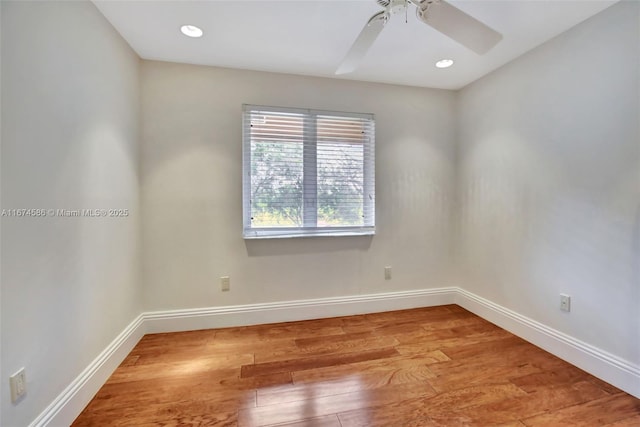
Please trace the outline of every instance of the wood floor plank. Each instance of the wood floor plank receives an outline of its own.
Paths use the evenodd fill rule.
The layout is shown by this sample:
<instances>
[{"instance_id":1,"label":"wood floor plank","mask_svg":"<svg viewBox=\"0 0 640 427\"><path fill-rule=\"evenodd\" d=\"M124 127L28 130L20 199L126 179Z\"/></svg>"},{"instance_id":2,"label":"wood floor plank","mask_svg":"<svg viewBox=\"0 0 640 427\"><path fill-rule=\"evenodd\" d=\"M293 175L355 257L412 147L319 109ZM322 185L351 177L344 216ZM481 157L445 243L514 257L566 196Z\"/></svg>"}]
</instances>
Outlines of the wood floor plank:
<instances>
[{"instance_id":1,"label":"wood floor plank","mask_svg":"<svg viewBox=\"0 0 640 427\"><path fill-rule=\"evenodd\" d=\"M484 426L493 424L514 422L518 420L525 422L524 418L547 412L554 411L569 406L597 399L603 396L604 392L593 384L587 381L575 384L555 387L543 388L536 392L485 405L472 406L464 408L457 408L451 412L447 411L437 414L430 414L433 419L446 425L451 422L452 417L457 420L464 419L468 425ZM561 425L552 423L542 425Z\"/></svg>"},{"instance_id":2,"label":"wood floor plank","mask_svg":"<svg viewBox=\"0 0 640 427\"><path fill-rule=\"evenodd\" d=\"M241 378L239 374L237 377L222 379L219 384L227 388L246 390L251 389L258 389L268 388L292 384L292 376L290 372L279 372L277 373L255 376L247 378Z\"/></svg>"},{"instance_id":3,"label":"wood floor plank","mask_svg":"<svg viewBox=\"0 0 640 427\"><path fill-rule=\"evenodd\" d=\"M605 427L636 427L640 426L640 414L631 417L608 424L607 423Z\"/></svg>"},{"instance_id":4,"label":"wood floor plank","mask_svg":"<svg viewBox=\"0 0 640 427\"><path fill-rule=\"evenodd\" d=\"M447 363L433 364L430 368L436 377L430 381L437 390L442 391L455 389L463 385L508 381L534 374L539 374L546 371L554 371L578 369L534 346L528 344L522 345L507 346L501 351L493 351L479 354L475 356L462 359L453 360ZM581 381L589 378L584 372L579 378ZM444 354L449 350L443 349ZM522 380L514 383L521 384Z\"/></svg>"},{"instance_id":5,"label":"wood floor plank","mask_svg":"<svg viewBox=\"0 0 640 427\"><path fill-rule=\"evenodd\" d=\"M73 427L86 426L98 427L147 426L197 426L236 427L238 422L238 414L237 410L229 411L229 407L215 402L197 400L179 401L167 403L135 406L130 406L123 408L116 408L99 412L84 411L74 423Z\"/></svg>"},{"instance_id":6,"label":"wood floor plank","mask_svg":"<svg viewBox=\"0 0 640 427\"><path fill-rule=\"evenodd\" d=\"M257 406L266 406L311 399L339 394L359 392L384 386L389 384L388 378L381 375L355 375L333 380L316 382L317 383L305 383L259 390L257 392Z\"/></svg>"},{"instance_id":7,"label":"wood floor plank","mask_svg":"<svg viewBox=\"0 0 640 427\"><path fill-rule=\"evenodd\" d=\"M346 333L353 333L371 331L375 327L374 323L367 319L366 315L355 315L341 318L341 325L343 329Z\"/></svg>"},{"instance_id":8,"label":"wood floor plank","mask_svg":"<svg viewBox=\"0 0 640 427\"><path fill-rule=\"evenodd\" d=\"M640 400L629 395L455 305L306 321L144 336L75 421L73 426L247 426L384 427L478 426L507 427L573 425L621 427L640 425Z\"/></svg>"},{"instance_id":9,"label":"wood floor plank","mask_svg":"<svg viewBox=\"0 0 640 427\"><path fill-rule=\"evenodd\" d=\"M255 398L256 380L263 381L265 377L255 377L249 380L239 379L239 368L210 371L201 371L173 376L165 376L149 379L140 379L133 381L121 382L108 380L86 408L94 412L103 410L129 406L170 403L179 400L213 400L222 406L239 407L255 406ZM290 374L280 374L278 379L270 377L270 383L281 385L291 382Z\"/></svg>"},{"instance_id":10,"label":"wood floor plank","mask_svg":"<svg viewBox=\"0 0 640 427\"><path fill-rule=\"evenodd\" d=\"M255 353L255 364L298 358L306 358L314 356L360 352L382 349L392 348L398 344L397 340L391 336L370 336L362 338L353 337L354 335L359 337L361 333L355 334L344 334L344 338L338 339L337 340L328 338L323 342L319 342L298 346L294 349L279 350L264 350Z\"/></svg>"},{"instance_id":11,"label":"wood floor plank","mask_svg":"<svg viewBox=\"0 0 640 427\"><path fill-rule=\"evenodd\" d=\"M180 333L169 333L146 335L142 338L139 344L132 352L130 356L137 357L135 364L139 364L154 363L160 356L166 362L183 359L186 353L190 353L196 357L204 355L214 351L210 345L213 341L215 336L215 330L198 331L194 331L186 332L184 336ZM169 342L174 344L170 346L166 345Z\"/></svg>"},{"instance_id":12,"label":"wood floor plank","mask_svg":"<svg viewBox=\"0 0 640 427\"><path fill-rule=\"evenodd\" d=\"M174 356L170 362L162 362L139 364L137 363L132 366L123 366L116 370L108 380L113 383L118 382L126 382L144 379L151 379L173 377L201 372L219 371L227 369L235 369L239 368L239 364L251 364L254 360L254 354L238 354L234 356L226 355L217 357L205 355L203 357L191 358L191 353L185 359L177 360Z\"/></svg>"},{"instance_id":13,"label":"wood floor plank","mask_svg":"<svg viewBox=\"0 0 640 427\"><path fill-rule=\"evenodd\" d=\"M420 323L409 320L405 320L403 321L399 321L392 323L378 323L373 326L372 331L373 334L379 336L395 337L399 335L408 336L420 336L425 332ZM348 331L345 327L344 329Z\"/></svg>"},{"instance_id":14,"label":"wood floor plank","mask_svg":"<svg viewBox=\"0 0 640 427\"><path fill-rule=\"evenodd\" d=\"M335 414L327 415L327 416L311 418L282 424L275 424L268 427L341 427L340 422Z\"/></svg>"},{"instance_id":15,"label":"wood floor plank","mask_svg":"<svg viewBox=\"0 0 640 427\"><path fill-rule=\"evenodd\" d=\"M606 396L599 399L591 399L582 401L572 405L567 405L557 410L550 410L543 414L528 418L521 419L524 424L531 427L536 426L562 425L565 426L583 426L592 425L603 426L635 417L640 416L640 400L634 398L624 393Z\"/></svg>"},{"instance_id":16,"label":"wood floor plank","mask_svg":"<svg viewBox=\"0 0 640 427\"><path fill-rule=\"evenodd\" d=\"M388 358L400 354L393 348L383 348L385 349L368 350L355 353L351 353L324 355L315 357L301 358L254 364L249 364L241 366L241 377L245 378L258 375L263 375L281 372L293 372L313 369L319 367L333 366L354 363L367 360Z\"/></svg>"},{"instance_id":17,"label":"wood floor plank","mask_svg":"<svg viewBox=\"0 0 640 427\"><path fill-rule=\"evenodd\" d=\"M371 363L372 361L357 364L360 369L354 369L351 374L347 374L343 371L336 376L336 372L328 372L332 367L313 371L295 372L296 380L295 384L266 388L257 390L257 406L264 406L339 394L371 390L391 385L414 383L429 384L427 379L433 375L424 364L415 360L404 361L408 363L397 363L387 359L380 359L378 364ZM341 368L353 365L342 365Z\"/></svg>"},{"instance_id":18,"label":"wood floor plank","mask_svg":"<svg viewBox=\"0 0 640 427\"><path fill-rule=\"evenodd\" d=\"M386 427L394 425L395 420L402 418L402 427L443 427L428 417L421 417L417 415L403 413L397 417L393 416L392 408L388 408L377 413L371 413L368 409L351 411L349 412L338 414L341 427Z\"/></svg>"},{"instance_id":19,"label":"wood floor plank","mask_svg":"<svg viewBox=\"0 0 640 427\"><path fill-rule=\"evenodd\" d=\"M514 336L507 336L492 340L472 343L470 342L464 342L460 345L454 346L450 346L442 350L451 360L478 359L488 355L502 354L502 352L515 347L525 347L530 348L531 344L530 344L518 337Z\"/></svg>"},{"instance_id":20,"label":"wood floor plank","mask_svg":"<svg viewBox=\"0 0 640 427\"><path fill-rule=\"evenodd\" d=\"M489 384L507 382L513 377L518 377L533 373L541 372L541 369L532 364L527 363L514 365L509 364L495 365L485 365L479 362L474 364L465 362L451 361L430 365L429 368L435 376L429 380L433 387L440 392L444 392L454 390L472 385Z\"/></svg>"},{"instance_id":21,"label":"wood floor plank","mask_svg":"<svg viewBox=\"0 0 640 427\"><path fill-rule=\"evenodd\" d=\"M147 334L141 339L137 348L138 351L160 347L167 348L172 348L172 346L167 346L166 343L170 342L176 345L184 346L191 345L204 345L213 341L218 331L214 329L206 329L204 330L200 330L181 332Z\"/></svg>"},{"instance_id":22,"label":"wood floor plank","mask_svg":"<svg viewBox=\"0 0 640 427\"><path fill-rule=\"evenodd\" d=\"M591 382L597 386L608 394L612 394L612 390L619 394L620 391L590 375L576 367L567 364L560 368L531 374L521 377L511 379L511 382L527 392L532 392L544 386L553 386L571 384L586 380Z\"/></svg>"},{"instance_id":23,"label":"wood floor plank","mask_svg":"<svg viewBox=\"0 0 640 427\"><path fill-rule=\"evenodd\" d=\"M486 386L477 386L469 387L450 392L438 394L428 398L407 399L383 406L373 407L337 414L343 427L348 427L364 425L377 426L393 426L397 419L402 419L403 423L418 425L422 423L426 425L442 425L433 420L430 415L445 413L457 409L477 405L491 403L527 394L509 382L504 384L494 384Z\"/></svg>"},{"instance_id":24,"label":"wood floor plank","mask_svg":"<svg viewBox=\"0 0 640 427\"><path fill-rule=\"evenodd\" d=\"M453 317L454 315L449 306L436 306L438 307L419 308L396 311L392 311L366 314L365 318L373 323L392 324L407 321L412 321L418 323L435 319L441 319L448 316Z\"/></svg>"},{"instance_id":25,"label":"wood floor plank","mask_svg":"<svg viewBox=\"0 0 640 427\"><path fill-rule=\"evenodd\" d=\"M410 355L425 351L440 350L447 348L477 343L483 343L510 337L513 336L506 331L502 330L478 332L467 326L433 331L428 331L413 333L398 333L394 337L402 344L396 347L401 354Z\"/></svg>"},{"instance_id":26,"label":"wood floor plank","mask_svg":"<svg viewBox=\"0 0 640 427\"><path fill-rule=\"evenodd\" d=\"M300 338L313 337L319 335L335 335L343 333L341 318L332 318L297 322L290 322L278 324L262 325L251 326L239 328L229 328L217 331L215 339L217 341L228 339L235 341L243 338L254 341L287 338Z\"/></svg>"},{"instance_id":27,"label":"wood floor plank","mask_svg":"<svg viewBox=\"0 0 640 427\"><path fill-rule=\"evenodd\" d=\"M346 325L342 328L348 333L366 331L371 331L377 335L392 335L401 334L405 336L419 336L427 330L436 329L443 329L443 323L451 322L454 325L478 324L486 321L484 321L468 312L455 314L443 309L443 310L434 311L421 309L415 309L404 312L399 317L396 312L378 313L370 315L365 315L366 325L362 323L354 325ZM464 321L467 319L472 319L472 321ZM390 321L393 316L394 320Z\"/></svg>"},{"instance_id":28,"label":"wood floor plank","mask_svg":"<svg viewBox=\"0 0 640 427\"><path fill-rule=\"evenodd\" d=\"M301 353L299 346L297 346L294 339L287 338L283 339L263 340L254 341L248 340L239 342L227 341L214 342L207 351L220 356L225 355L232 357L238 354L253 354L254 356L263 357L270 354L290 354Z\"/></svg>"},{"instance_id":29,"label":"wood floor plank","mask_svg":"<svg viewBox=\"0 0 640 427\"><path fill-rule=\"evenodd\" d=\"M586 375L587 380L595 384L603 390L610 394L617 394L622 392L621 390L610 384L594 376L590 375L568 363L563 361L565 365L578 370Z\"/></svg>"},{"instance_id":30,"label":"wood floor plank","mask_svg":"<svg viewBox=\"0 0 640 427\"><path fill-rule=\"evenodd\" d=\"M140 357L139 355L134 355L130 354L124 359L120 366L123 367L130 366L134 366L137 362Z\"/></svg>"},{"instance_id":31,"label":"wood floor plank","mask_svg":"<svg viewBox=\"0 0 640 427\"><path fill-rule=\"evenodd\" d=\"M458 317L442 316L442 320L433 320L426 322L421 322L420 325L422 328L428 331L433 331L443 329L450 329L465 326L481 324L487 321L472 315L458 315Z\"/></svg>"},{"instance_id":32,"label":"wood floor plank","mask_svg":"<svg viewBox=\"0 0 640 427\"><path fill-rule=\"evenodd\" d=\"M291 373L295 384L302 384L339 379L356 375L380 375L392 377L389 382L395 381L400 382L424 381L435 376L428 368L429 364L446 360L446 356L437 351L421 355L409 357L400 356L389 358L369 360L345 365L333 366L302 371Z\"/></svg>"},{"instance_id":33,"label":"wood floor plank","mask_svg":"<svg viewBox=\"0 0 640 427\"><path fill-rule=\"evenodd\" d=\"M329 343L344 342L365 339L374 337L372 331L364 331L366 332L345 333L334 335L327 335L295 339L294 341L295 345L301 348L311 348L324 347Z\"/></svg>"},{"instance_id":34,"label":"wood floor plank","mask_svg":"<svg viewBox=\"0 0 640 427\"><path fill-rule=\"evenodd\" d=\"M239 411L238 426L263 426L272 424L283 423L315 416L327 415L373 406L387 405L393 402L423 396L429 396L436 393L427 383L408 383L410 384L390 385L374 389L333 395L315 398L310 396L310 399L300 400L279 404L242 409Z\"/></svg>"}]
</instances>

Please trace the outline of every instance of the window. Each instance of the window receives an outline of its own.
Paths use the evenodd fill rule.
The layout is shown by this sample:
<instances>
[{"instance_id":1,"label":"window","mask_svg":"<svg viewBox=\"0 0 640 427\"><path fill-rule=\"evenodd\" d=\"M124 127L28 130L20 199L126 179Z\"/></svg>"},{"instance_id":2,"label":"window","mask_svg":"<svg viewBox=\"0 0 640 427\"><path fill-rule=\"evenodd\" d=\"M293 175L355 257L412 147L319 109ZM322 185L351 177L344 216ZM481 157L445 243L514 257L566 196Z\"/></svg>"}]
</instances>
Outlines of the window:
<instances>
[{"instance_id":1,"label":"window","mask_svg":"<svg viewBox=\"0 0 640 427\"><path fill-rule=\"evenodd\" d=\"M332 235L352 235L375 234L374 118L372 114L363 114L243 105L243 194L244 238L257 238Z\"/></svg>"}]
</instances>

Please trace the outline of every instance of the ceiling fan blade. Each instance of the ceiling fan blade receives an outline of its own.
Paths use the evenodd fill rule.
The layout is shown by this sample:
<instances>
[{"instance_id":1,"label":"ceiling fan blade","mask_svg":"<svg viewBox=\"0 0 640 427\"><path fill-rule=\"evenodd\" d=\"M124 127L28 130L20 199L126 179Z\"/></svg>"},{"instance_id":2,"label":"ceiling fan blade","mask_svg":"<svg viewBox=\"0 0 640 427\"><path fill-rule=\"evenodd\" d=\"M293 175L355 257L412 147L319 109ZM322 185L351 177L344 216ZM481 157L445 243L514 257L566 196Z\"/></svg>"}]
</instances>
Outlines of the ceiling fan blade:
<instances>
[{"instance_id":1,"label":"ceiling fan blade","mask_svg":"<svg viewBox=\"0 0 640 427\"><path fill-rule=\"evenodd\" d=\"M426 0L419 4L417 10L418 18L435 29L473 51L479 54L484 54L492 48L502 39L502 35L488 26L471 16L461 10L442 0Z\"/></svg>"},{"instance_id":2,"label":"ceiling fan blade","mask_svg":"<svg viewBox=\"0 0 640 427\"><path fill-rule=\"evenodd\" d=\"M388 15L386 11L381 11L371 17L353 44L337 70L335 73L336 75L349 73L355 70L370 48L388 20Z\"/></svg>"}]
</instances>

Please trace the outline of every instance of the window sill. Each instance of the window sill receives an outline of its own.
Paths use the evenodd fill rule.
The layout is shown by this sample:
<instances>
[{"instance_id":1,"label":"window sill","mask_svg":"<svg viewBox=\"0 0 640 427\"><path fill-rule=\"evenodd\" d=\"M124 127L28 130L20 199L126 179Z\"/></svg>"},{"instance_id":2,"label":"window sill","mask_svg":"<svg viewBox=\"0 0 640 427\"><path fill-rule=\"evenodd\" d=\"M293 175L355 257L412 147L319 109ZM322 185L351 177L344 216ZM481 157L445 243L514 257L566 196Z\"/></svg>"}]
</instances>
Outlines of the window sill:
<instances>
[{"instance_id":1,"label":"window sill","mask_svg":"<svg viewBox=\"0 0 640 427\"><path fill-rule=\"evenodd\" d=\"M371 236L375 235L375 227L366 227L368 228L348 229L334 229L336 228L325 230L312 229L306 230L302 229L272 229L250 230L245 230L242 237L246 240L265 239L282 239L308 237L338 237L361 236Z\"/></svg>"}]
</instances>

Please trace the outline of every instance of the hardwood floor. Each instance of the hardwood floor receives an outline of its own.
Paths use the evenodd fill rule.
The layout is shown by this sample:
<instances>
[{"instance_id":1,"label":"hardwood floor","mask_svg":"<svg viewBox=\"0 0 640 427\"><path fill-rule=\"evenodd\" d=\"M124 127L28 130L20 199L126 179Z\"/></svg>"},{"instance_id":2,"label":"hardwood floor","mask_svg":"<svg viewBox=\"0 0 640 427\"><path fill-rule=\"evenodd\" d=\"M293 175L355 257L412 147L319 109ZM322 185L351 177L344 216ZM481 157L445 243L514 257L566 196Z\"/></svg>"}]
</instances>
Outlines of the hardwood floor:
<instances>
[{"instance_id":1,"label":"hardwood floor","mask_svg":"<svg viewBox=\"0 0 640 427\"><path fill-rule=\"evenodd\" d=\"M350 427L355 426L558 426L573 425L596 426L640 426L640 401L455 305L290 323L177 333L146 335L123 362L77 419L73 426L268 426Z\"/></svg>"}]
</instances>

